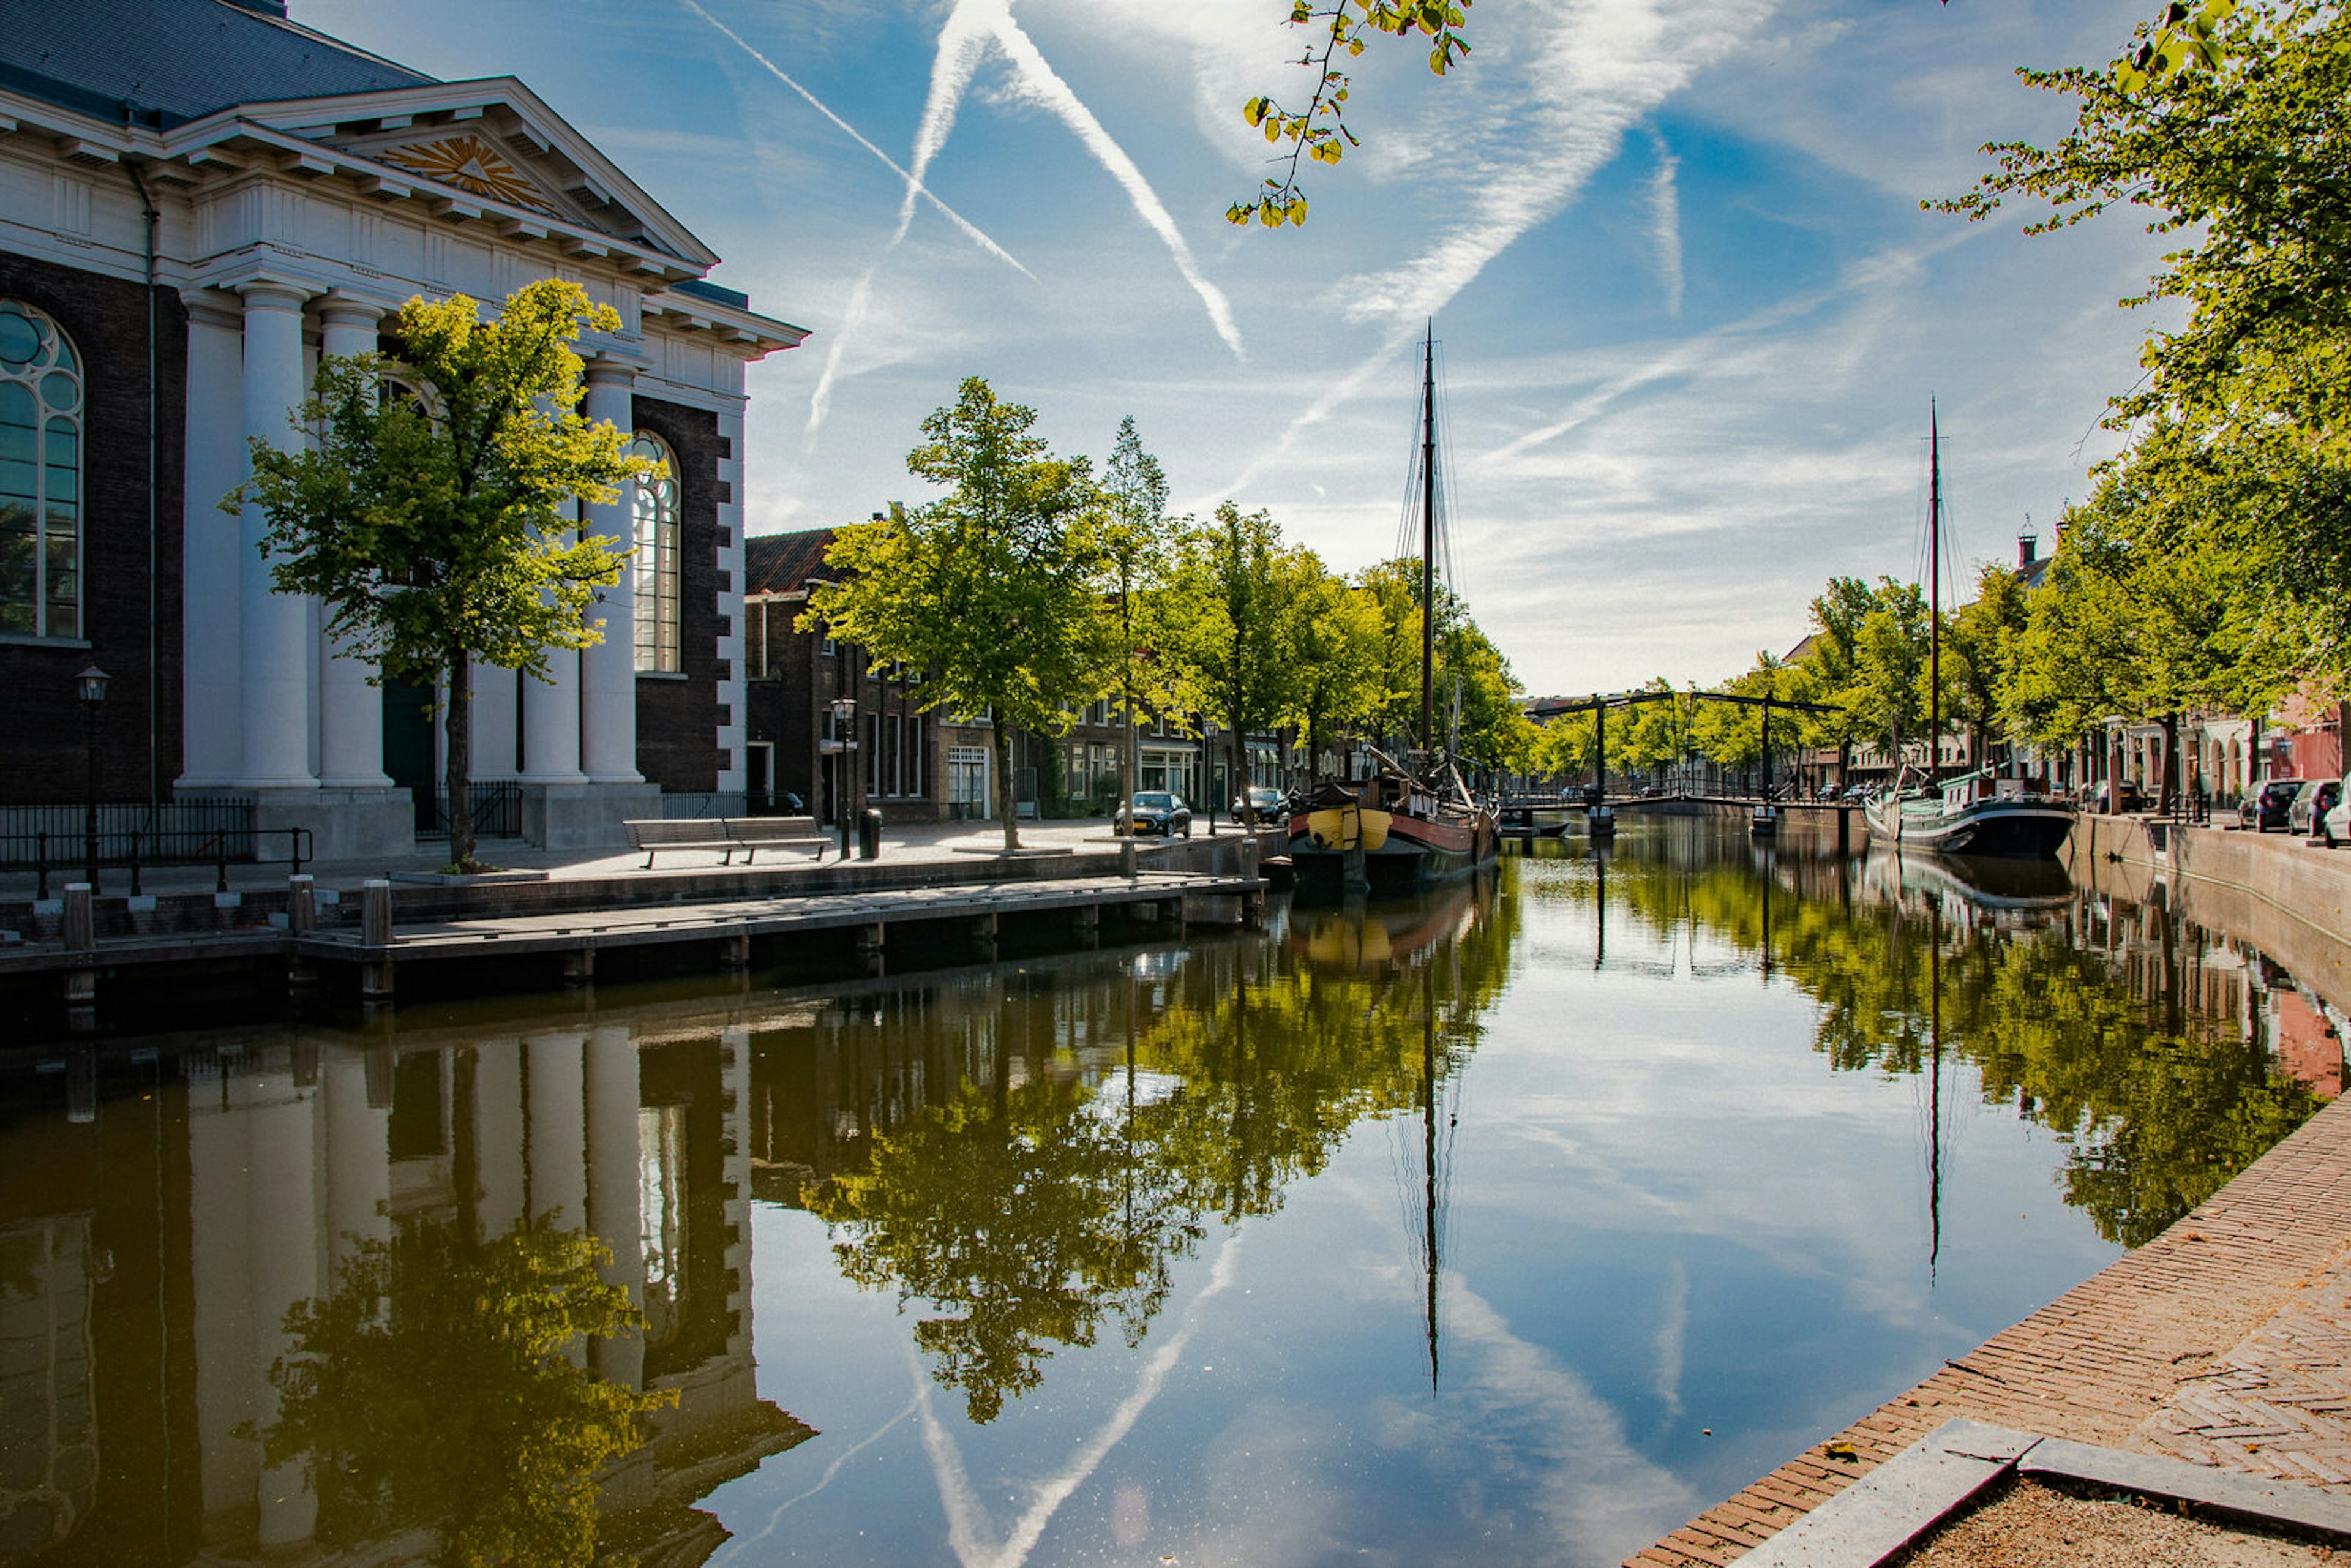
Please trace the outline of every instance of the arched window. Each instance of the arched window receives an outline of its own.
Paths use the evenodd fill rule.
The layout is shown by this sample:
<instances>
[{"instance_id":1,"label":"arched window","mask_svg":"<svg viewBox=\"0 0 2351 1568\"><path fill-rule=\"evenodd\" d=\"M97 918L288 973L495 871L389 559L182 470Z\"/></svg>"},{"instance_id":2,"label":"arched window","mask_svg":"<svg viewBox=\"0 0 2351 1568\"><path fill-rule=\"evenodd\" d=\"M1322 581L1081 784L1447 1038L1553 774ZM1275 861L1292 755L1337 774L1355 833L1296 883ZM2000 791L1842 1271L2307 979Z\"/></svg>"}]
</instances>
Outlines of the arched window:
<instances>
[{"instance_id":1,"label":"arched window","mask_svg":"<svg viewBox=\"0 0 2351 1568\"><path fill-rule=\"evenodd\" d=\"M82 497L84 380L80 359L56 323L41 310L12 299L0 298L0 633L77 639L83 634L81 568L83 557Z\"/></svg>"},{"instance_id":2,"label":"arched window","mask_svg":"<svg viewBox=\"0 0 2351 1568\"><path fill-rule=\"evenodd\" d=\"M677 467L674 454L657 435L639 431L626 448L627 455L662 464L662 471L632 484L635 668L638 672L674 673L682 670L679 577L680 536Z\"/></svg>"}]
</instances>

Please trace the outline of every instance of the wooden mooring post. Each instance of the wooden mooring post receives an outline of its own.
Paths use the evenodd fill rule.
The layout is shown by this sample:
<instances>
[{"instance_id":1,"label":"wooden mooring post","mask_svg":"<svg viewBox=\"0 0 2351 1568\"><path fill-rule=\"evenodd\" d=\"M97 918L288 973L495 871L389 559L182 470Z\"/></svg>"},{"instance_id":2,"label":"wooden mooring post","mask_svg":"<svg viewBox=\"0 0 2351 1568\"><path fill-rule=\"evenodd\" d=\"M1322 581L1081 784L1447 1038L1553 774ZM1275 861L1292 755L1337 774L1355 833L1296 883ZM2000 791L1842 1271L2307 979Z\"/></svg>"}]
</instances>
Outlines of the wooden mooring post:
<instances>
[{"instance_id":1,"label":"wooden mooring post","mask_svg":"<svg viewBox=\"0 0 2351 1568\"><path fill-rule=\"evenodd\" d=\"M370 880L362 883L360 988L363 1001L388 1002L393 996L394 977L392 885L388 880Z\"/></svg>"},{"instance_id":2,"label":"wooden mooring post","mask_svg":"<svg viewBox=\"0 0 2351 1568\"><path fill-rule=\"evenodd\" d=\"M289 938L297 943L316 926L316 897L315 878L308 873L289 876L287 928ZM289 953L287 963L287 981L289 991L303 992L316 984L317 977L315 963L297 948Z\"/></svg>"},{"instance_id":3,"label":"wooden mooring post","mask_svg":"<svg viewBox=\"0 0 2351 1568\"><path fill-rule=\"evenodd\" d=\"M62 946L68 952L94 955L96 944L94 893L90 883L71 883L65 886L61 914ZM64 978L64 994L70 1025L77 1032L94 1027L98 972L93 957L89 965L67 969Z\"/></svg>"}]
</instances>

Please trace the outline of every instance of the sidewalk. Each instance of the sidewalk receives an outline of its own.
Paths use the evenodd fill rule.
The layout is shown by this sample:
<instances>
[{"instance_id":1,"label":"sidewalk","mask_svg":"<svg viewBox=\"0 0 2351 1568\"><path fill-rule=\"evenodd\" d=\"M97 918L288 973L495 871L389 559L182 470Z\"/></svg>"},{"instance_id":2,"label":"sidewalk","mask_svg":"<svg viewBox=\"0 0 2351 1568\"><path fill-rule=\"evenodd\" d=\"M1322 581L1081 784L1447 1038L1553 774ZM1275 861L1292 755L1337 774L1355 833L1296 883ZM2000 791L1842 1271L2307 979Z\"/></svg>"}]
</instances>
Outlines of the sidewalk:
<instances>
[{"instance_id":1,"label":"sidewalk","mask_svg":"<svg viewBox=\"0 0 2351 1568\"><path fill-rule=\"evenodd\" d=\"M879 863L962 861L1001 850L1003 830L996 822L959 822L884 827ZM643 868L644 852L622 848L585 851L545 851L513 841L487 841L477 847L477 859L506 869L546 871L551 880L590 879L632 873ZM431 841L401 861L307 862L302 869L323 887L348 888L396 873L435 873L448 862L447 845ZM1021 821L1018 833L1023 849L1107 852L1118 843L1104 821ZM216 868L205 864L142 867L140 888L144 894L202 894L216 891ZM257 864L231 863L226 870L230 892L284 891L291 868L282 861ZM664 851L658 863L663 870L718 868L721 857L715 852ZM0 903L32 899L37 885L34 872L0 872ZM131 891L128 867L100 867L100 894L116 897ZM57 897L67 883L83 880L78 867L51 871L48 895ZM779 856L771 852L758 863L782 866L814 863L803 851ZM837 846L825 852L821 863L830 868L840 856ZM1241 831L1225 822L1216 836L1239 836ZM1204 821L1193 830L1196 844L1209 836ZM1144 837L1136 842L1147 846L1163 841Z\"/></svg>"}]
</instances>

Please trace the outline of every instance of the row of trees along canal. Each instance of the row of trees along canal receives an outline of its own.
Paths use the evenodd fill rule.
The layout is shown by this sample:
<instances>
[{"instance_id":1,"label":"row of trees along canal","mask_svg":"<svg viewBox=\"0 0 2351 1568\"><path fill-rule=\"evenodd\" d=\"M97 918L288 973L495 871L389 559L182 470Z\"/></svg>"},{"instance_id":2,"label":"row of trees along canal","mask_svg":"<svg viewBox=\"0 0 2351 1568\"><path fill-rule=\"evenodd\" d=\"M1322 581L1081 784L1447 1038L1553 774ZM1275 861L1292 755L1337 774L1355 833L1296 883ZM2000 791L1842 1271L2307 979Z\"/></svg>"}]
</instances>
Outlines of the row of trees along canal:
<instances>
[{"instance_id":1,"label":"row of trees along canal","mask_svg":"<svg viewBox=\"0 0 2351 1568\"><path fill-rule=\"evenodd\" d=\"M1245 780L1245 736L1291 728L1318 758L1324 743L1356 735L1395 742L1415 727L1424 611L1416 571L1400 560L1336 576L1308 549L1286 543L1271 517L1225 503L1207 523L1169 514L1167 480L1126 419L1099 478L1086 457L1056 457L1032 431L1037 416L974 377L925 422L908 469L946 491L936 500L841 530L827 559L841 580L818 591L807 621L917 674L923 707L994 716L998 778L1010 779L1009 728L1062 734L1081 706L1106 698L1128 728L1124 793L1134 793L1140 722L1165 714L1189 730L1211 723L1230 739L1233 779ZM577 528L575 503L604 504L654 466L624 455L625 434L581 416L580 331L617 331L619 318L570 284L543 281L520 289L486 322L472 299L410 300L388 330L396 351L325 360L285 445L253 442L253 477L223 503L261 508L277 591L317 595L341 649L392 679L423 679L444 690L447 799L463 802L470 777L469 672L484 663L545 678L549 650L590 647L611 631L595 611L630 557L626 542ZM1439 688L1458 693L1458 751L1504 759L1518 755L1526 728L1506 661L1449 592L1436 604ZM476 869L470 821L450 813L455 868ZM1013 790L998 790L1008 848L1018 844Z\"/></svg>"},{"instance_id":2,"label":"row of trees along canal","mask_svg":"<svg viewBox=\"0 0 2351 1568\"><path fill-rule=\"evenodd\" d=\"M1126 730L1124 793L1135 789L1141 723L1163 715L1192 732L1207 724L1227 737L1235 785L1247 781L1246 737L1288 728L1319 766L1327 744L1348 737L1448 744L1458 754L1502 764L1521 757L1530 732L1507 662L1450 591L1437 594L1435 637L1437 689L1458 694L1458 716L1447 737L1416 737L1424 611L1417 569L1398 559L1338 576L1311 550L1285 541L1273 518L1226 501L1207 522L1169 513L1166 478L1127 418L1098 477L1088 458L1055 456L1035 431L1035 411L1000 399L977 376L925 419L906 465L915 476L946 490L937 499L841 529L826 558L841 579L815 591L803 621L917 674L920 705L960 714L993 713L998 777L1011 778L1010 729L1065 734L1081 706L1104 699ZM1012 790L997 791L1007 847L1019 844Z\"/></svg>"}]
</instances>

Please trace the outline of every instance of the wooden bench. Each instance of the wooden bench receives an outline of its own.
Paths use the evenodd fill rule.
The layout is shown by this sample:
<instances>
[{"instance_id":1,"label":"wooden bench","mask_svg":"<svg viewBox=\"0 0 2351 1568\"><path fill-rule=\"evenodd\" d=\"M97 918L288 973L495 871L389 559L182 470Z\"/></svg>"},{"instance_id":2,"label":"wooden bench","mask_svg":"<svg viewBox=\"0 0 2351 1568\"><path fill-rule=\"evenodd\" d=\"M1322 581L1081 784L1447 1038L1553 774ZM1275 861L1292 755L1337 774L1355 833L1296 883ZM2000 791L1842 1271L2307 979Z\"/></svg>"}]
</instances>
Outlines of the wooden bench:
<instances>
[{"instance_id":1,"label":"wooden bench","mask_svg":"<svg viewBox=\"0 0 2351 1568\"><path fill-rule=\"evenodd\" d=\"M647 857L643 869L652 870L656 853L664 850L695 850L721 852L726 857L722 863L730 865L732 853L741 845L728 831L728 824L723 820L627 820L623 824L633 848L644 851Z\"/></svg>"},{"instance_id":2,"label":"wooden bench","mask_svg":"<svg viewBox=\"0 0 2351 1568\"><path fill-rule=\"evenodd\" d=\"M724 825L734 842L746 852L747 863L753 863L758 848L813 848L819 862L825 849L832 843L831 836L818 831L816 820L809 815L733 819L726 819Z\"/></svg>"}]
</instances>

